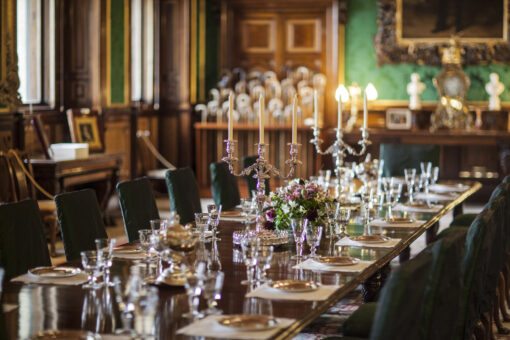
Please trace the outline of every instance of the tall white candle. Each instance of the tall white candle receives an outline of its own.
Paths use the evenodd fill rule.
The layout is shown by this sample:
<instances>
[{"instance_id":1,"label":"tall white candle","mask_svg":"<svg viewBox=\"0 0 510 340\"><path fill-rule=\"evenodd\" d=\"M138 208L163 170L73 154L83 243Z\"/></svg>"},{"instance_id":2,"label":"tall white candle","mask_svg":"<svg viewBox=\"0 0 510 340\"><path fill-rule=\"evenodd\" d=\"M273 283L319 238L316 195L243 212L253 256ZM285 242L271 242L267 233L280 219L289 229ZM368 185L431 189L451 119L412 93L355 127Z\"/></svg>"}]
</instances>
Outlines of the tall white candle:
<instances>
[{"instance_id":1,"label":"tall white candle","mask_svg":"<svg viewBox=\"0 0 510 340\"><path fill-rule=\"evenodd\" d=\"M292 143L295 144L297 143L297 113L298 109L297 106L297 95L295 95L294 98L292 116Z\"/></svg>"},{"instance_id":2,"label":"tall white candle","mask_svg":"<svg viewBox=\"0 0 510 340\"><path fill-rule=\"evenodd\" d=\"M342 128L342 104L341 97L339 97L338 104L338 113L337 121L338 119L337 126L337 128L339 132Z\"/></svg>"},{"instance_id":3,"label":"tall white candle","mask_svg":"<svg viewBox=\"0 0 510 340\"><path fill-rule=\"evenodd\" d=\"M264 144L264 97L261 95L260 94L259 101L259 144Z\"/></svg>"},{"instance_id":4,"label":"tall white candle","mask_svg":"<svg viewBox=\"0 0 510 340\"><path fill-rule=\"evenodd\" d=\"M229 103L228 122L228 140L233 140L233 97L232 92L229 96Z\"/></svg>"},{"instance_id":5,"label":"tall white candle","mask_svg":"<svg viewBox=\"0 0 510 340\"><path fill-rule=\"evenodd\" d=\"M316 128L318 125L318 99L317 90L314 90L314 122Z\"/></svg>"},{"instance_id":6,"label":"tall white candle","mask_svg":"<svg viewBox=\"0 0 510 340\"><path fill-rule=\"evenodd\" d=\"M367 121L368 117L367 110L367 93L365 89L364 94L364 109L363 124L363 128L367 129Z\"/></svg>"}]
</instances>

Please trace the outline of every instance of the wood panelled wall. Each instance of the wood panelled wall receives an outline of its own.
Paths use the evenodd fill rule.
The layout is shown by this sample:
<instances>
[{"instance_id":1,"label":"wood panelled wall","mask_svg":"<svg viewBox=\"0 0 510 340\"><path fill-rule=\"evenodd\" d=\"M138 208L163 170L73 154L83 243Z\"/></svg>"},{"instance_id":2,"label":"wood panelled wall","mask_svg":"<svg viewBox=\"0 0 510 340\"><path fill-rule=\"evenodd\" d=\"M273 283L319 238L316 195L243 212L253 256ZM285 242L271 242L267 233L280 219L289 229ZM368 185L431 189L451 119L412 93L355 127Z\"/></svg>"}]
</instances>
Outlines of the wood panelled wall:
<instances>
[{"instance_id":1,"label":"wood panelled wall","mask_svg":"<svg viewBox=\"0 0 510 340\"><path fill-rule=\"evenodd\" d=\"M65 111L69 108L94 108L101 112L104 131L106 153L125 153L121 173L122 179L142 175L144 170L157 167L156 159L145 152L145 146L137 143L136 130L150 130L152 141L169 161L178 166L192 165L192 122L189 98L189 47L190 25L189 18L190 0L154 0L154 101L147 103L132 103L130 95L130 0L55 0L55 64L55 105L51 107L44 105L35 105L32 112L41 114L44 127L51 143L71 141ZM35 154L41 151L36 135L30 123L29 107L21 106L17 109L25 114L10 113L0 114L0 150L14 147L25 148ZM15 6L11 6L11 17L16 18ZM145 165L140 163L143 154Z\"/></svg>"}]
</instances>

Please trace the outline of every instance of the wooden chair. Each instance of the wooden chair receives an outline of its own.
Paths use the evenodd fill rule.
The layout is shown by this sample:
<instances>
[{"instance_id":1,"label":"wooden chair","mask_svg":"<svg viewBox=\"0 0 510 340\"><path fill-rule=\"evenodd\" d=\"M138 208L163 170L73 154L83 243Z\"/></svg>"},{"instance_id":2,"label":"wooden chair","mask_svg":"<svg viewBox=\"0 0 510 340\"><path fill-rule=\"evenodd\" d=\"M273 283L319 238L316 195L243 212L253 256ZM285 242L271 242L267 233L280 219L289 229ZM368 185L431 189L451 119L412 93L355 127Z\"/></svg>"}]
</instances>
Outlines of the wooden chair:
<instances>
[{"instance_id":1,"label":"wooden chair","mask_svg":"<svg viewBox=\"0 0 510 340\"><path fill-rule=\"evenodd\" d=\"M26 199L37 199L36 194L35 187L27 177L33 177L33 169L30 162L30 158L27 153L14 150L10 150L7 152L0 152L0 171L2 183L7 182L8 185L6 190L2 190L0 198L4 202L15 202ZM48 232L50 243L50 250L51 256L56 256L55 246L57 231L57 224L56 207L53 199L50 199L51 195L48 194L48 199L37 200L40 212ZM4 174L9 175L4 179Z\"/></svg>"}]
</instances>

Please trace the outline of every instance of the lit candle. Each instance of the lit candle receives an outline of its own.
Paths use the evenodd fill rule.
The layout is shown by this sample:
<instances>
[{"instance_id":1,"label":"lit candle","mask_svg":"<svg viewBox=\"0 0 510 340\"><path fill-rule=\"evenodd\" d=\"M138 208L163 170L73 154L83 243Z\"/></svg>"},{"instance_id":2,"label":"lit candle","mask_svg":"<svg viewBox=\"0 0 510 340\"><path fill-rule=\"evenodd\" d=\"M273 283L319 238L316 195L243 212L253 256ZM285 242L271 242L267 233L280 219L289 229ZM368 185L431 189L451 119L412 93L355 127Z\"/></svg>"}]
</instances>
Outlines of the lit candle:
<instances>
[{"instance_id":1,"label":"lit candle","mask_svg":"<svg viewBox=\"0 0 510 340\"><path fill-rule=\"evenodd\" d=\"M339 97L338 104L338 116L337 120L338 120L337 124L338 134L341 131L342 127L342 102L341 97Z\"/></svg>"},{"instance_id":2,"label":"lit candle","mask_svg":"<svg viewBox=\"0 0 510 340\"><path fill-rule=\"evenodd\" d=\"M295 95L294 98L292 116L292 144L296 144L297 142L297 110L298 112L297 103L297 95Z\"/></svg>"},{"instance_id":3,"label":"lit candle","mask_svg":"<svg viewBox=\"0 0 510 340\"><path fill-rule=\"evenodd\" d=\"M233 140L233 97L232 92L229 96L229 103L228 122L228 139L229 141Z\"/></svg>"},{"instance_id":4,"label":"lit candle","mask_svg":"<svg viewBox=\"0 0 510 340\"><path fill-rule=\"evenodd\" d=\"M264 97L261 95L260 94L259 101L259 144L264 144Z\"/></svg>"},{"instance_id":5,"label":"lit candle","mask_svg":"<svg viewBox=\"0 0 510 340\"><path fill-rule=\"evenodd\" d=\"M367 110L367 92L365 89L364 94L364 107L363 124L363 128L366 129L367 127L367 117L368 119Z\"/></svg>"},{"instance_id":6,"label":"lit candle","mask_svg":"<svg viewBox=\"0 0 510 340\"><path fill-rule=\"evenodd\" d=\"M317 90L314 90L314 120L315 126L317 129L318 123L318 101Z\"/></svg>"}]
</instances>

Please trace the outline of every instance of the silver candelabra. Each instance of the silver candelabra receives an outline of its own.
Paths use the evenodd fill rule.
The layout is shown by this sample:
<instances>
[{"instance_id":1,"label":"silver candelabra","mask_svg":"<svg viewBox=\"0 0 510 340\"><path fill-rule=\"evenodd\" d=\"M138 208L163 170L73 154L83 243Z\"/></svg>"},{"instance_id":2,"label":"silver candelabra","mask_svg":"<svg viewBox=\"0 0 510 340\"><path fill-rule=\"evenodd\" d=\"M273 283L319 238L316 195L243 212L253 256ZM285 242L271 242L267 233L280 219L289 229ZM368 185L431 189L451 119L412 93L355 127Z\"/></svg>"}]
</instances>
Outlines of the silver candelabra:
<instances>
[{"instance_id":1,"label":"silver candelabra","mask_svg":"<svg viewBox=\"0 0 510 340\"><path fill-rule=\"evenodd\" d=\"M236 176L249 176L254 170L255 174L252 176L257 179L257 193L256 200L257 204L256 227L256 231L257 233L263 230L265 221L266 221L263 209L267 198L265 194L265 180L270 178L271 174L287 179L294 176L297 165L303 163L297 159L299 143L287 143L290 147L290 159L285 161L289 168L287 175L283 176L281 172L268 162L265 157L267 144L261 143L256 143L258 157L255 163L238 173L237 174L234 168L234 164L238 162L238 158L234 157L236 140L225 140L227 156L222 158L222 161L228 163L230 173Z\"/></svg>"},{"instance_id":2,"label":"silver candelabra","mask_svg":"<svg viewBox=\"0 0 510 340\"><path fill-rule=\"evenodd\" d=\"M371 144L369 137L368 128L360 128L362 139L357 142L362 148L358 151L353 147L344 142L343 137L343 133L341 129L336 128L336 141L324 151L320 148L323 141L320 137L320 128L317 126L312 126L313 133L313 137L310 141L315 147L317 153L322 155L331 154L335 160L335 174L337 178L336 189L336 194L340 195L340 186L341 168L344 158L347 153L354 156L362 156L367 151L367 147Z\"/></svg>"}]
</instances>

